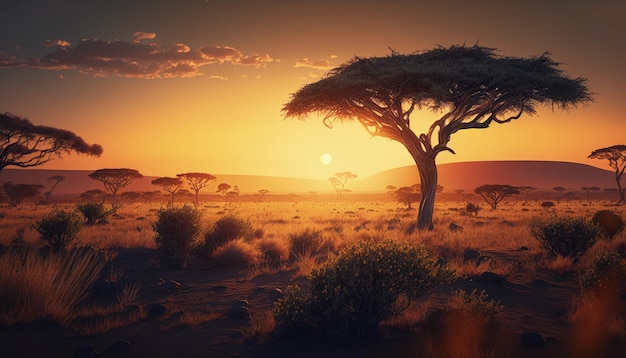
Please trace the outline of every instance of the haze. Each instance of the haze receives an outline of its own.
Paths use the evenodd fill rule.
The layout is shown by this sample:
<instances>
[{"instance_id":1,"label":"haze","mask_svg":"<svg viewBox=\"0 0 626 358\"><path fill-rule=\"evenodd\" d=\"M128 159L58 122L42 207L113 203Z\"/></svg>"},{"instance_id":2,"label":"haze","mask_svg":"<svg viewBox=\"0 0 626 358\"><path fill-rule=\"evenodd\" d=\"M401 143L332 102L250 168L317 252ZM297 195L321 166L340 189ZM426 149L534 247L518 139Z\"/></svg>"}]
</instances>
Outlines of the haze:
<instances>
[{"instance_id":1,"label":"haze","mask_svg":"<svg viewBox=\"0 0 626 358\"><path fill-rule=\"evenodd\" d=\"M147 175L168 176L191 171L325 179L337 171L351 171L363 177L391 168L414 164L401 144L378 138L370 139L358 123L339 125L330 131L314 116L308 121L283 120L280 109L294 91L355 56L384 56L392 50L404 53L464 43L498 48L503 55L528 57L550 51L554 60L564 63L563 69L574 77L586 77L596 102L567 113L542 107L534 117L526 115L512 123L456 135L450 144L457 154L444 153L437 158L440 163L488 160L549 160L578 162L604 168L606 163L586 158L592 150L624 142L619 125L625 108L621 97L626 91L626 74L621 68L626 59L626 4L620 1L542 2L538 1L510 3L447 1L431 2L331 0L312 1L246 0L202 1L71 1L56 4L46 1L4 2L0 7L0 110L29 118L32 122L72 130L89 142L101 144L105 150L101 159L72 155L46 164L43 169L94 169L108 167L132 167ZM324 154L332 155L332 162L324 165L319 158ZM433 114L423 112L414 118L432 118Z\"/></svg>"}]
</instances>

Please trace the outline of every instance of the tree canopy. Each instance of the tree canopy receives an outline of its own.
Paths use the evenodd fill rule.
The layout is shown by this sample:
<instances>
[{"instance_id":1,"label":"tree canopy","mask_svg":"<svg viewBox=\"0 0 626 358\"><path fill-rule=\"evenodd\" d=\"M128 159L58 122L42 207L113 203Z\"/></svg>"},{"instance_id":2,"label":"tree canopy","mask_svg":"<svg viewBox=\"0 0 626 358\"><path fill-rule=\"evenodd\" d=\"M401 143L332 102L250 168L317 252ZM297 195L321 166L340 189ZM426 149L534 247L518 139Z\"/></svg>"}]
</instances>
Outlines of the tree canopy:
<instances>
[{"instance_id":1,"label":"tree canopy","mask_svg":"<svg viewBox=\"0 0 626 358\"><path fill-rule=\"evenodd\" d=\"M199 195L199 191L204 188L208 186L211 182L216 180L216 178L213 174L194 172L189 173L177 174L177 177L185 179L190 187L195 193L195 202L196 208L198 205Z\"/></svg>"},{"instance_id":2,"label":"tree canopy","mask_svg":"<svg viewBox=\"0 0 626 358\"><path fill-rule=\"evenodd\" d=\"M106 168L97 170L90 174L89 177L94 180L102 182L106 190L112 194L114 199L119 189L128 185L134 180L144 177L137 170L125 168Z\"/></svg>"},{"instance_id":3,"label":"tree canopy","mask_svg":"<svg viewBox=\"0 0 626 358\"><path fill-rule=\"evenodd\" d=\"M485 184L475 189L475 193L480 195L491 207L491 208L495 210L500 202L505 198L512 195L521 193L516 187L510 185L496 184Z\"/></svg>"},{"instance_id":4,"label":"tree canopy","mask_svg":"<svg viewBox=\"0 0 626 358\"><path fill-rule=\"evenodd\" d=\"M614 171L615 178L619 195L618 205L625 203L624 191L622 190L621 183L621 178L626 168L626 145L615 145L608 147L594 150L588 157L594 159L604 159L609 160L609 165Z\"/></svg>"},{"instance_id":5,"label":"tree canopy","mask_svg":"<svg viewBox=\"0 0 626 358\"><path fill-rule=\"evenodd\" d=\"M398 141L406 147L414 160L420 174L422 195L417 221L418 229L431 229L437 180L436 157L442 151L454 152L448 145L452 134L464 129L489 127L493 123L506 123L519 118L523 113L534 114L539 103L566 109L593 100L582 78L571 78L559 68L560 64L552 60L549 53L527 58L499 56L495 49L475 45L465 46L438 47L427 51L405 54L393 53L386 57L356 58L330 71L322 80L306 85L291 95L290 101L282 107L285 117L304 119L312 112L321 113L325 126L332 127L334 120L357 120L371 136L379 136ZM432 123L424 133L416 134L411 130L411 116L417 108L443 114Z\"/></svg>"},{"instance_id":6,"label":"tree canopy","mask_svg":"<svg viewBox=\"0 0 626 358\"><path fill-rule=\"evenodd\" d=\"M175 204L174 203L175 194L182 189L183 183L181 178L177 177L161 177L151 181L151 184L161 187L165 191L171 194L171 205Z\"/></svg>"},{"instance_id":7,"label":"tree canopy","mask_svg":"<svg viewBox=\"0 0 626 358\"><path fill-rule=\"evenodd\" d=\"M27 119L8 113L0 113L0 171L8 166L27 167L39 166L57 157L73 152L98 157L102 154L103 150L99 144L88 144L83 139L72 132L47 126L35 125Z\"/></svg>"}]
</instances>

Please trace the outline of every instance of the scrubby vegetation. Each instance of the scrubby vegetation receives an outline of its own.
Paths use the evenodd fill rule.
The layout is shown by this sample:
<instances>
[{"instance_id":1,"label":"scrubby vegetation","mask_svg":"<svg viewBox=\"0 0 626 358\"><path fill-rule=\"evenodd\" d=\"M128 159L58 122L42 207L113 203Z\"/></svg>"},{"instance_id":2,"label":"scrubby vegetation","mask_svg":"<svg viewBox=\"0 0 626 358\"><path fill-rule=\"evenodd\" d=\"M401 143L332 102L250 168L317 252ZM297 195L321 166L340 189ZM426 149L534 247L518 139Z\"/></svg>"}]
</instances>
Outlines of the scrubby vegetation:
<instances>
[{"instance_id":1,"label":"scrubby vegetation","mask_svg":"<svg viewBox=\"0 0 626 358\"><path fill-rule=\"evenodd\" d=\"M162 261L166 266L173 269L185 267L193 248L196 239L199 235L201 230L201 215L196 209L189 206L171 207L159 210L157 217L157 221L152 225L156 235L154 239Z\"/></svg>"},{"instance_id":2,"label":"scrubby vegetation","mask_svg":"<svg viewBox=\"0 0 626 358\"><path fill-rule=\"evenodd\" d=\"M33 224L33 229L40 234L40 239L46 242L51 247L53 251L59 251L64 249L71 243L76 242L78 233L82 227L82 222L76 213L72 211L54 210L51 212L43 216L40 220Z\"/></svg>"},{"instance_id":3,"label":"scrubby vegetation","mask_svg":"<svg viewBox=\"0 0 626 358\"><path fill-rule=\"evenodd\" d=\"M582 254L592 246L597 240L601 232L600 227L581 217L558 217L554 216L546 219L536 217L532 219L528 225L529 230L531 234L540 244L545 249L551 254L566 257L576 257Z\"/></svg>"}]
</instances>

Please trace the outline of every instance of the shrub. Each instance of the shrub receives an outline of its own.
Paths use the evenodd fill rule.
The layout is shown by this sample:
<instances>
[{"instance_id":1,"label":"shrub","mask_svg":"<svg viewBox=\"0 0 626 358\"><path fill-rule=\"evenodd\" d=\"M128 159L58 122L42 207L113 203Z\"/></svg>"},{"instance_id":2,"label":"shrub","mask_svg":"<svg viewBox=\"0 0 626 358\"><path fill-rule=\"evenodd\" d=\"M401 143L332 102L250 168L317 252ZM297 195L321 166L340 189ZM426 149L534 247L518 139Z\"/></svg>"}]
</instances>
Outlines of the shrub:
<instances>
[{"instance_id":1,"label":"shrub","mask_svg":"<svg viewBox=\"0 0 626 358\"><path fill-rule=\"evenodd\" d=\"M260 253L256 247L249 243L241 239L237 239L228 242L218 247L212 255L212 258L216 260L221 266L253 266L259 261Z\"/></svg>"},{"instance_id":2,"label":"shrub","mask_svg":"<svg viewBox=\"0 0 626 358\"><path fill-rule=\"evenodd\" d=\"M592 223L587 221L583 218L578 217L552 217L545 219L535 217L530 220L528 227L530 233L540 244L545 249L551 254L556 255L575 258L582 254L596 242L600 234L600 228Z\"/></svg>"},{"instance_id":3,"label":"shrub","mask_svg":"<svg viewBox=\"0 0 626 358\"><path fill-rule=\"evenodd\" d=\"M37 231L40 235L40 239L44 241L56 252L64 249L69 244L76 241L78 233L82 227L82 221L78 215L74 212L55 209L33 225L33 229Z\"/></svg>"},{"instance_id":4,"label":"shrub","mask_svg":"<svg viewBox=\"0 0 626 358\"><path fill-rule=\"evenodd\" d=\"M325 335L330 328L361 337L377 333L380 322L400 313L408 307L412 299L429 292L434 285L452 278L451 272L437 267L424 248L412 245L408 243L389 240L381 241L367 240L346 248L314 270L309 277L310 289L308 293L303 293L298 286L290 286L284 297L277 302L274 310L277 326L289 329L309 329Z\"/></svg>"},{"instance_id":5,"label":"shrub","mask_svg":"<svg viewBox=\"0 0 626 358\"><path fill-rule=\"evenodd\" d=\"M264 238L264 239L255 240L255 244L259 251L260 251L263 262L271 267L276 267L280 266L282 262L288 260L289 256L289 251L286 245L283 240L276 239L272 238Z\"/></svg>"},{"instance_id":6,"label":"shrub","mask_svg":"<svg viewBox=\"0 0 626 358\"><path fill-rule=\"evenodd\" d=\"M108 215L107 210L102 202L88 202L84 203L77 203L76 208L84 217L87 225L92 225L98 222L104 221Z\"/></svg>"},{"instance_id":7,"label":"shrub","mask_svg":"<svg viewBox=\"0 0 626 358\"><path fill-rule=\"evenodd\" d=\"M463 310L468 312L478 322L484 325L490 323L494 320L496 315L503 311L503 306L498 302L492 300L488 300L488 294L483 290L479 294L475 288L470 294L463 290L457 290L452 292L450 304L450 308L454 310Z\"/></svg>"},{"instance_id":8,"label":"shrub","mask_svg":"<svg viewBox=\"0 0 626 358\"><path fill-rule=\"evenodd\" d=\"M157 220L153 225L153 229L156 233L155 240L158 250L162 260L168 267L173 269L185 267L192 250L193 245L201 230L201 214L195 209L190 206L186 205L182 207L172 207L159 210L157 216Z\"/></svg>"},{"instance_id":9,"label":"shrub","mask_svg":"<svg viewBox=\"0 0 626 358\"><path fill-rule=\"evenodd\" d=\"M206 233L204 241L204 246L203 248L206 254L210 254L214 252L217 247L221 246L230 241L240 238L247 240L250 240L253 236L254 232L251 223L247 220L241 219L233 215L227 215L216 221L210 231Z\"/></svg>"},{"instance_id":10,"label":"shrub","mask_svg":"<svg viewBox=\"0 0 626 358\"><path fill-rule=\"evenodd\" d=\"M612 252L602 252L595 256L591 261L587 270L583 272L580 278L582 287L589 290L595 290L616 292L620 293L626 291L626 262L619 254Z\"/></svg>"},{"instance_id":11,"label":"shrub","mask_svg":"<svg viewBox=\"0 0 626 358\"><path fill-rule=\"evenodd\" d=\"M618 215L609 210L602 210L595 212L591 220L594 224L598 225L601 229L602 236L609 239L612 239L624 229L624 223L622 218Z\"/></svg>"},{"instance_id":12,"label":"shrub","mask_svg":"<svg viewBox=\"0 0 626 358\"><path fill-rule=\"evenodd\" d=\"M479 205L471 203L468 203L465 209L467 213L472 214L475 216L477 216L479 211L481 209Z\"/></svg>"}]
</instances>

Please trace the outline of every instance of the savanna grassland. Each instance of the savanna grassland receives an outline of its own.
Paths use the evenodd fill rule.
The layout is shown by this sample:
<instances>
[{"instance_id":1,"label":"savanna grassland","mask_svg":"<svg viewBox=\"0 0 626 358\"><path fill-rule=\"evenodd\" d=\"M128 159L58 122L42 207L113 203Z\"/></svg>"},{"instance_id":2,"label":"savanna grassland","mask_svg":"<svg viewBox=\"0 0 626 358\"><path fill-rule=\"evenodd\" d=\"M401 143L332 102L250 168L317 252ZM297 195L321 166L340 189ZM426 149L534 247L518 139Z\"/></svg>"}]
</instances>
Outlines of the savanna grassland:
<instances>
[{"instance_id":1,"label":"savanna grassland","mask_svg":"<svg viewBox=\"0 0 626 358\"><path fill-rule=\"evenodd\" d=\"M611 206L608 200L562 200L546 210L540 204L552 198L507 198L493 211L484 202L476 215L465 211L467 202L479 203L478 196L442 195L435 208L434 231L413 231L416 213L383 194L367 196L266 196L261 200L242 197L231 203L212 200L199 203L200 232L190 249L190 254L182 268L171 269L165 264L155 241L154 225L164 204L125 203L103 223L85 226L77 233L77 240L59 253L47 249L33 225L54 208L73 211L74 203L46 205L24 204L16 208L0 207L0 291L0 355L10 357L53 356L102 356L129 357L316 356L541 357L621 357L626 350L626 312L624 260L626 241L623 231L611 239L601 238L582 254L567 258L549 254L529 231L529 223L537 218L576 217L589 220L597 210L610 210L623 217L623 207ZM295 329L285 322L285 306L296 284L305 293L311 284L310 275L349 248L366 242L384 243L389 241L407 243L411 247L423 247L432 263L427 269L452 271L454 277L433 286L429 292L409 301L401 294L394 306L403 307L381 320L375 336L355 336L340 330ZM204 241L217 235L217 223L226 218L236 221L243 230L236 237L210 250ZM608 255L619 258L617 267L606 264ZM283 301L282 312L275 303Z\"/></svg>"}]
</instances>

